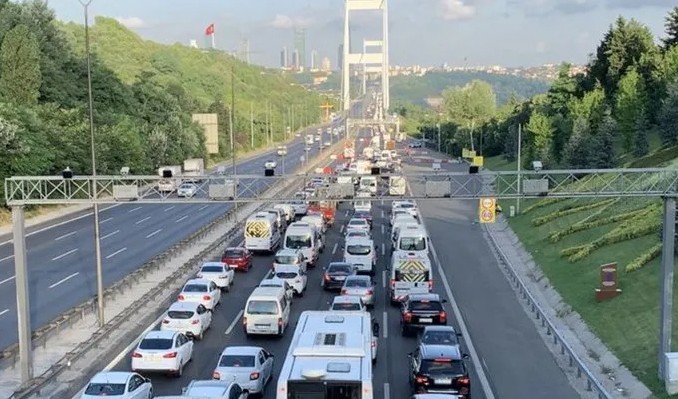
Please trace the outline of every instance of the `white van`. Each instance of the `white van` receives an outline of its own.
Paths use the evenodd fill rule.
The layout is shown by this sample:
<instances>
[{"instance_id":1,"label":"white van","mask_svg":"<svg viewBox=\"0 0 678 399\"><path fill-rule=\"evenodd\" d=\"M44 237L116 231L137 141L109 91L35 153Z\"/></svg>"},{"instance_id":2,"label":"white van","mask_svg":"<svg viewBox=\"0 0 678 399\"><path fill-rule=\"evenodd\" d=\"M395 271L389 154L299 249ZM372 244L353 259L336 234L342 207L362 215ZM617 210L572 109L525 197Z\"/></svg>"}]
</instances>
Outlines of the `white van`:
<instances>
[{"instance_id":1,"label":"white van","mask_svg":"<svg viewBox=\"0 0 678 399\"><path fill-rule=\"evenodd\" d=\"M373 240L360 237L353 237L346 240L344 247L344 262L353 265L358 274L368 274L374 277L377 260L376 252Z\"/></svg>"},{"instance_id":2,"label":"white van","mask_svg":"<svg viewBox=\"0 0 678 399\"><path fill-rule=\"evenodd\" d=\"M287 224L290 224L294 220L296 212L295 213L295 208L290 204L276 204L272 207L275 209L280 209L284 211L286 216Z\"/></svg>"},{"instance_id":3,"label":"white van","mask_svg":"<svg viewBox=\"0 0 678 399\"><path fill-rule=\"evenodd\" d=\"M300 222L295 222L288 227L283 244L283 248L286 249L300 250L303 254L308 263L309 266L314 267L319 258L321 247L320 235L314 226L308 223Z\"/></svg>"},{"instance_id":4,"label":"white van","mask_svg":"<svg viewBox=\"0 0 678 399\"><path fill-rule=\"evenodd\" d=\"M357 211L364 211L371 212L372 206L370 201L360 200L358 200L354 202L354 210Z\"/></svg>"},{"instance_id":5,"label":"white van","mask_svg":"<svg viewBox=\"0 0 678 399\"><path fill-rule=\"evenodd\" d=\"M246 335L275 335L282 336L290 321L291 304L288 300L284 289L275 287L258 287L253 290L246 303L243 315L243 323Z\"/></svg>"},{"instance_id":6,"label":"white van","mask_svg":"<svg viewBox=\"0 0 678 399\"><path fill-rule=\"evenodd\" d=\"M302 217L300 221L314 225L316 229L323 233L325 233L327 229L326 223L324 221L324 217L321 215L307 215Z\"/></svg>"},{"instance_id":7,"label":"white van","mask_svg":"<svg viewBox=\"0 0 678 399\"><path fill-rule=\"evenodd\" d=\"M259 212L254 215L249 217L246 222L244 234L245 236L245 248L251 251L262 251L273 252L280 244L281 235L277 216L268 212Z\"/></svg>"},{"instance_id":8,"label":"white van","mask_svg":"<svg viewBox=\"0 0 678 399\"><path fill-rule=\"evenodd\" d=\"M396 238L394 244L394 249L397 251L415 252L425 255L428 253L428 236L426 230L420 225L408 224L398 228Z\"/></svg>"},{"instance_id":9,"label":"white van","mask_svg":"<svg viewBox=\"0 0 678 399\"><path fill-rule=\"evenodd\" d=\"M377 191L377 177L375 176L364 176L360 177L359 190L364 191L366 191L374 195L376 195Z\"/></svg>"}]
</instances>

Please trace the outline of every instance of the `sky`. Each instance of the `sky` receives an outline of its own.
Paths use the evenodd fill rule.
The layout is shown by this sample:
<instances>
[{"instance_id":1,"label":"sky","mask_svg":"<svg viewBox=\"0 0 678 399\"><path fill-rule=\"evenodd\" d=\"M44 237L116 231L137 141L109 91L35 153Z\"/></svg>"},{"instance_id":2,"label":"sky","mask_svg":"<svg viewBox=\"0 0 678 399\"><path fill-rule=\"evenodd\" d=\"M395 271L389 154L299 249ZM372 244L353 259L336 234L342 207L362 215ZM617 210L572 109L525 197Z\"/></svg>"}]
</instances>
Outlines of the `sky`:
<instances>
[{"instance_id":1,"label":"sky","mask_svg":"<svg viewBox=\"0 0 678 399\"><path fill-rule=\"evenodd\" d=\"M638 20L649 27L656 37L663 37L665 17L671 7L678 5L678 0L389 0L389 56L391 65L412 65L435 66L445 63L452 66L502 65L511 67L534 66L565 61L580 64L585 63L614 19L620 15ZM90 16L100 15L115 18L146 39L166 43L189 43L193 38L201 47L207 44L204 29L214 22L216 47L229 52L238 49L243 40L249 40L251 62L268 66L279 66L281 47L294 48L294 28L306 28L306 57L309 64L311 50L316 50L320 58L327 56L335 69L339 45L343 39L344 0L91 0ZM381 40L381 16L379 12L362 11L351 13L352 52L362 51L362 40ZM78 0L47 0L61 20L83 22L83 9Z\"/></svg>"}]
</instances>

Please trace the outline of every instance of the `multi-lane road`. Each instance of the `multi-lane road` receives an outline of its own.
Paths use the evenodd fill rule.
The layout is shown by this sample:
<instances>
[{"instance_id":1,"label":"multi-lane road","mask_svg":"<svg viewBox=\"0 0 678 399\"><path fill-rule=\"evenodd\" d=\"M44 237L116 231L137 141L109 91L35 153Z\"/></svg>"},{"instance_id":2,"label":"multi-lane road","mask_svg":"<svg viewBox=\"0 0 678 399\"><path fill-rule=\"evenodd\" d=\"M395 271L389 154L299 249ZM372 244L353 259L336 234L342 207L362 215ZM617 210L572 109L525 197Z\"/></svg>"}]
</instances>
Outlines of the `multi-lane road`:
<instances>
[{"instance_id":1,"label":"multi-lane road","mask_svg":"<svg viewBox=\"0 0 678 399\"><path fill-rule=\"evenodd\" d=\"M63 312L94 296L96 292L96 283L93 235L93 217L90 212L82 212L77 215L30 229L26 238L32 326L35 330ZM231 208L231 204L218 203L210 204L119 204L102 207L100 215L103 279L105 288L111 285L139 267L148 260L216 218ZM10 236L0 237L0 350L17 341L16 316L16 300L13 259L13 248ZM311 129L303 132L301 137L287 144L288 153L285 159L285 173L291 173L299 168L301 159L306 153L303 135L317 132ZM278 158L273 149L265 153L242 162L236 165L236 174L263 174L264 160ZM353 117L362 115L363 102L356 102L352 110ZM319 145L315 142L308 154L309 159L319 154ZM321 143L330 140L329 135L324 132ZM281 172L282 166L279 158L277 172ZM232 173L229 165L225 174ZM341 136L330 139L334 142Z\"/></svg>"},{"instance_id":2,"label":"multi-lane road","mask_svg":"<svg viewBox=\"0 0 678 399\"><path fill-rule=\"evenodd\" d=\"M499 270L479 227L472 225L476 210L471 202L445 200L418 204L433 244L434 290L449 300L448 314L453 315L452 325L465 334L461 346L472 357L468 364L472 381L472 394L475 399L511 399L534 398L569 399L580 397L571 387L520 305L509 284ZM272 256L257 256L250 272L236 274L234 288L222 298L222 306L216 310L211 328L195 346L193 360L178 379L156 375L151 376L156 395L177 395L192 379L209 379L218 359L218 354L228 345L258 345L266 348L275 355L274 383L278 376L292 337L291 329L283 338L246 338L241 324L242 310L249 295L271 269ZM377 304L371 312L381 325L379 341L378 362L374 370L375 399L406 398L410 393L407 375L407 353L415 347L416 339L401 337L398 309L389 305L385 288L387 280L384 270L389 260L388 215L390 203L373 203L374 228L372 232L380 254L375 277ZM310 270L307 291L304 297L293 300L290 326L294 326L302 311L327 309L335 293L324 292L320 286L323 265L342 259L343 230L351 212L351 206L345 203L339 207L336 224L326 234L326 250L321 256L318 268ZM120 354L109 366L115 370L129 370L131 352L127 351ZM272 399L275 395L275 384L270 384L263 397ZM238 245L243 241L240 237L227 245ZM449 168L462 169L450 164ZM405 166L410 171L415 166Z\"/></svg>"}]
</instances>

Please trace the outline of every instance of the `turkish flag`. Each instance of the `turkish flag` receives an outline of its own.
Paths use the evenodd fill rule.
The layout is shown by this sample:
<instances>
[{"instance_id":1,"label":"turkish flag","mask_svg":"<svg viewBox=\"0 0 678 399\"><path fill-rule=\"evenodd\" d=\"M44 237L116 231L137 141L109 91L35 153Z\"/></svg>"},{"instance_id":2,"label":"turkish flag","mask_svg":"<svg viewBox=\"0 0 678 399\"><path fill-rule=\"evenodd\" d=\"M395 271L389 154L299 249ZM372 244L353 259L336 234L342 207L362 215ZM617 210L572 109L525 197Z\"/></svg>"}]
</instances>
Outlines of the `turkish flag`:
<instances>
[{"instance_id":1,"label":"turkish flag","mask_svg":"<svg viewBox=\"0 0 678 399\"><path fill-rule=\"evenodd\" d=\"M214 22L205 29L205 35L209 36L214 34L215 30Z\"/></svg>"}]
</instances>

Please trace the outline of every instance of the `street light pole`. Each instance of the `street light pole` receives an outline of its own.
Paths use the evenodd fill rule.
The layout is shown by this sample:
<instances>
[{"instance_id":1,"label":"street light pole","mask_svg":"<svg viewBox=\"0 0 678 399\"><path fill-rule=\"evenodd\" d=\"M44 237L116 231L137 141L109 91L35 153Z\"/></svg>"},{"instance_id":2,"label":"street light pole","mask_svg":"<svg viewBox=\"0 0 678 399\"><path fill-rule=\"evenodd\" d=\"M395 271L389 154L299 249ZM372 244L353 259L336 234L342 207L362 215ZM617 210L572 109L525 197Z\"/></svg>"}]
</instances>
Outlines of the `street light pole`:
<instances>
[{"instance_id":1,"label":"street light pole","mask_svg":"<svg viewBox=\"0 0 678 399\"><path fill-rule=\"evenodd\" d=\"M441 152L441 127L440 123L437 123L437 127L438 139L437 137L438 145L438 152Z\"/></svg>"},{"instance_id":2,"label":"street light pole","mask_svg":"<svg viewBox=\"0 0 678 399\"><path fill-rule=\"evenodd\" d=\"M250 103L250 128L251 144L251 148L254 149L254 122L253 105L254 104Z\"/></svg>"},{"instance_id":3,"label":"street light pole","mask_svg":"<svg viewBox=\"0 0 678 399\"><path fill-rule=\"evenodd\" d=\"M95 259L96 269L97 300L98 320L98 324L101 328L105 323L103 288L103 277L101 253L100 233L99 210L98 203L96 203L97 195L97 186L96 179L93 179L93 196L95 201L93 206L94 226ZM93 102L90 45L88 15L88 8L93 0L78 0L84 9L85 29L85 38L88 88L89 124L90 130L91 152L92 176L96 177L95 133L94 128Z\"/></svg>"}]
</instances>

